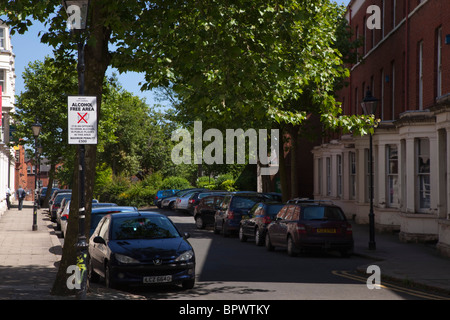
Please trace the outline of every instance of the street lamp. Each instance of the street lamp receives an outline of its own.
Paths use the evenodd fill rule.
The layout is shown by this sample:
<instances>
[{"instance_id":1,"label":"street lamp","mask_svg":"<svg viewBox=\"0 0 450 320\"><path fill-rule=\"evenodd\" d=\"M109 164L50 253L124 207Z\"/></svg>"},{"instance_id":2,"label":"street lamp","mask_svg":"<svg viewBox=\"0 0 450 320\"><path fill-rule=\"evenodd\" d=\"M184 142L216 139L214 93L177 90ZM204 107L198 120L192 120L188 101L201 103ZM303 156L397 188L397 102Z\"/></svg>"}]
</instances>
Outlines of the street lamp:
<instances>
[{"instance_id":1,"label":"street lamp","mask_svg":"<svg viewBox=\"0 0 450 320\"><path fill-rule=\"evenodd\" d=\"M86 266L87 266L88 243L85 235L85 190L84 186L85 182L85 144L79 144L79 165L80 169L79 174L79 226L77 246L78 252L78 260L80 263L82 269L87 270ZM72 32L78 31L82 32L86 29L88 18L89 0L63 0L62 2L66 12L69 16L68 25ZM81 35L78 39L78 62L77 66L78 78L78 94L83 97L84 94L84 87L85 65L84 59L85 37ZM86 295L87 273L85 272L81 272L82 277L80 290L77 295L79 299L84 299Z\"/></svg>"},{"instance_id":2,"label":"street lamp","mask_svg":"<svg viewBox=\"0 0 450 320\"><path fill-rule=\"evenodd\" d=\"M37 201L36 197L37 175L38 152L37 139L40 133L42 126L37 120L36 121L32 126L32 132L34 137L35 147L35 173L34 171L35 179L34 195L33 214L33 221L32 230L35 231L38 229L37 222Z\"/></svg>"},{"instance_id":3,"label":"street lamp","mask_svg":"<svg viewBox=\"0 0 450 320\"><path fill-rule=\"evenodd\" d=\"M376 250L375 233L374 210L373 205L374 192L373 171L373 154L372 135L372 131L369 134L369 166L370 178L369 197L370 201L369 222L369 250ZM363 100L361 104L365 115L375 115L378 99L372 96L372 92L368 89L366 95Z\"/></svg>"}]
</instances>

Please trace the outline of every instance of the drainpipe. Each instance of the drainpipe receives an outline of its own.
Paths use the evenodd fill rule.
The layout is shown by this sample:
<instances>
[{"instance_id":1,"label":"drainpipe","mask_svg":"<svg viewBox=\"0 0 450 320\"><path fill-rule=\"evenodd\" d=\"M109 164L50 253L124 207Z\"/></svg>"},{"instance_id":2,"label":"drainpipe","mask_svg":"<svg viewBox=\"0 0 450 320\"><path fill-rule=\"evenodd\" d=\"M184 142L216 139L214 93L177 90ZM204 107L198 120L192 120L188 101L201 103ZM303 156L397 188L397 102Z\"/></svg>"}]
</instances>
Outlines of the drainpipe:
<instances>
[{"instance_id":1,"label":"drainpipe","mask_svg":"<svg viewBox=\"0 0 450 320\"><path fill-rule=\"evenodd\" d=\"M405 70L404 79L405 77L404 84L405 97L404 106L404 111L407 111L408 107L409 89L408 91L409 73L409 45L408 47L409 41L409 0L406 0L406 5L405 12L406 10L405 25Z\"/></svg>"}]
</instances>

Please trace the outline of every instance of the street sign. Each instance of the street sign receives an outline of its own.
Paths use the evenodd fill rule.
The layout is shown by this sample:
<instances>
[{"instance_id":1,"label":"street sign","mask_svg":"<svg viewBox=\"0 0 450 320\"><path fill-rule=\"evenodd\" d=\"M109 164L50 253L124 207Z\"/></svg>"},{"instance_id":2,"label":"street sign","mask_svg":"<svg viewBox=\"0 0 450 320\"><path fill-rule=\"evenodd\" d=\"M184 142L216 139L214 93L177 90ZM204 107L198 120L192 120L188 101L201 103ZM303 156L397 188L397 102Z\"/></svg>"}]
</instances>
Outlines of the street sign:
<instances>
[{"instance_id":1,"label":"street sign","mask_svg":"<svg viewBox=\"0 0 450 320\"><path fill-rule=\"evenodd\" d=\"M97 100L95 96L68 96L68 144L97 144Z\"/></svg>"}]
</instances>

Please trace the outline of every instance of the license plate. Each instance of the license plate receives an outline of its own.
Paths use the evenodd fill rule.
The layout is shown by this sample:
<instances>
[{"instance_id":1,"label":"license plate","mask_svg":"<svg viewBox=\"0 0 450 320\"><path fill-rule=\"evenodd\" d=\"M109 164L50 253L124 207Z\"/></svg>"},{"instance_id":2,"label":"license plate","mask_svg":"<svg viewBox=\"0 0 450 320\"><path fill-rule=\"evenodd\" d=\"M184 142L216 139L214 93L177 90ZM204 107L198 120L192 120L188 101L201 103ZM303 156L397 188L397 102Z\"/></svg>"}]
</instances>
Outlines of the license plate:
<instances>
[{"instance_id":1,"label":"license plate","mask_svg":"<svg viewBox=\"0 0 450 320\"><path fill-rule=\"evenodd\" d=\"M336 229L334 228L317 228L317 233L336 233Z\"/></svg>"},{"instance_id":2,"label":"license plate","mask_svg":"<svg viewBox=\"0 0 450 320\"><path fill-rule=\"evenodd\" d=\"M152 283L162 283L171 282L172 280L172 275L166 275L164 276L156 276L144 277L143 279L143 283L147 284Z\"/></svg>"}]
</instances>

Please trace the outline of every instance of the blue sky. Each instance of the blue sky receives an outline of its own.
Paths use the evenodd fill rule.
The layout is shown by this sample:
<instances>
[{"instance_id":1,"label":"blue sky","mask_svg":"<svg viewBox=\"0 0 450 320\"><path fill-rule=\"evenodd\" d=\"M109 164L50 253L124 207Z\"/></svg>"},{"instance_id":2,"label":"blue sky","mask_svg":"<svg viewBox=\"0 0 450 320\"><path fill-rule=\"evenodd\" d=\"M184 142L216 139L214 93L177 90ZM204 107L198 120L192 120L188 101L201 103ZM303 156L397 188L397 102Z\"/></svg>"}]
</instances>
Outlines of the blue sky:
<instances>
[{"instance_id":1,"label":"blue sky","mask_svg":"<svg viewBox=\"0 0 450 320\"><path fill-rule=\"evenodd\" d=\"M31 62L38 60L43 61L45 56L48 55L52 56L52 48L40 42L40 38L38 36L39 31L46 31L46 27L42 24L37 23L29 28L28 32L22 35L15 33L11 39L15 56L16 78L16 95L19 95L24 89L22 74L27 65ZM149 91L140 91L139 82L144 82L144 75L140 73L136 73L132 72L123 74L116 72L118 75L119 81L124 89L134 94L139 97L144 98L149 105L160 103L164 103L156 100L155 94ZM335 0L338 3L347 5L350 0ZM111 74L114 70L110 67L106 73Z\"/></svg>"}]
</instances>

